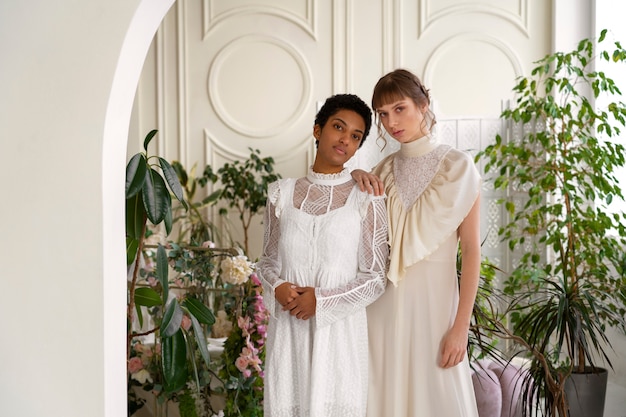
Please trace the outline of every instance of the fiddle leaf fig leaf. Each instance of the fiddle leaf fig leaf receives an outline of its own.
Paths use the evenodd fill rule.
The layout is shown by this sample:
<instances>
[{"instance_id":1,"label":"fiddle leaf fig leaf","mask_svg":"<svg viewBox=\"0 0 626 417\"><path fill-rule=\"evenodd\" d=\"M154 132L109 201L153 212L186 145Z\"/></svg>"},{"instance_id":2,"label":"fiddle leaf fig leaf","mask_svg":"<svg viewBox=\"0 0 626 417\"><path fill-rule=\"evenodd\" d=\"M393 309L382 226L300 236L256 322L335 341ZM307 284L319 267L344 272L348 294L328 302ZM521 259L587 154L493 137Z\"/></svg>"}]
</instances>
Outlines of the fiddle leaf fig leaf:
<instances>
[{"instance_id":1,"label":"fiddle leaf fig leaf","mask_svg":"<svg viewBox=\"0 0 626 417\"><path fill-rule=\"evenodd\" d=\"M163 221L165 226L166 231L166 235L168 235L171 233L173 222L172 214L172 210L167 210Z\"/></svg>"},{"instance_id":2,"label":"fiddle leaf fig leaf","mask_svg":"<svg viewBox=\"0 0 626 417\"><path fill-rule=\"evenodd\" d=\"M126 200L126 235L134 239L138 240L142 238L143 228L146 218L146 214L142 199L140 194L136 194Z\"/></svg>"},{"instance_id":3,"label":"fiddle leaf fig leaf","mask_svg":"<svg viewBox=\"0 0 626 417\"><path fill-rule=\"evenodd\" d=\"M184 195L182 187L177 174L173 167L163 158L159 157L158 159L166 180L172 192L179 202L180 201L186 210L188 208L186 203L184 199Z\"/></svg>"},{"instance_id":4,"label":"fiddle leaf fig leaf","mask_svg":"<svg viewBox=\"0 0 626 417\"><path fill-rule=\"evenodd\" d=\"M139 153L134 155L128 163L126 169L126 177L125 192L127 200L141 190L145 181L145 176L148 166L145 155Z\"/></svg>"},{"instance_id":5,"label":"fiddle leaf fig leaf","mask_svg":"<svg viewBox=\"0 0 626 417\"><path fill-rule=\"evenodd\" d=\"M195 298L191 297L187 297L182 304L188 311L191 316L196 318L200 322L209 326L212 326L215 322L215 318L211 310L199 300Z\"/></svg>"},{"instance_id":6,"label":"fiddle leaf fig leaf","mask_svg":"<svg viewBox=\"0 0 626 417\"><path fill-rule=\"evenodd\" d=\"M150 221L156 225L162 222L166 214L166 211L171 209L171 198L164 181L160 174L155 169L149 169L146 173L146 179L142 191L142 196L147 216Z\"/></svg>"},{"instance_id":7,"label":"fiddle leaf fig leaf","mask_svg":"<svg viewBox=\"0 0 626 417\"><path fill-rule=\"evenodd\" d=\"M182 186L184 187L188 184L189 178L189 177L185 169L179 161L173 161L171 165L173 169L176 173Z\"/></svg>"},{"instance_id":8,"label":"fiddle leaf fig leaf","mask_svg":"<svg viewBox=\"0 0 626 417\"><path fill-rule=\"evenodd\" d=\"M172 336L180 330L183 316L183 311L178 303L177 298L172 298L167 307L164 314L162 324L161 322L160 330L162 337L165 338Z\"/></svg>"},{"instance_id":9,"label":"fiddle leaf fig leaf","mask_svg":"<svg viewBox=\"0 0 626 417\"><path fill-rule=\"evenodd\" d=\"M198 348L200 351L201 355L205 362L207 366L210 364L210 356L208 350L207 344L207 340L203 329L200 323L196 317L192 315L191 318L193 329L194 334Z\"/></svg>"},{"instance_id":10,"label":"fiddle leaf fig leaf","mask_svg":"<svg viewBox=\"0 0 626 417\"><path fill-rule=\"evenodd\" d=\"M141 287L135 290L135 304L139 306L144 306L149 307L158 306L162 304L161 296L152 288Z\"/></svg>"},{"instance_id":11,"label":"fiddle leaf fig leaf","mask_svg":"<svg viewBox=\"0 0 626 417\"><path fill-rule=\"evenodd\" d=\"M159 130L154 129L147 134L144 140L144 142L143 146L147 153L148 146L150 142Z\"/></svg>"},{"instance_id":12,"label":"fiddle leaf fig leaf","mask_svg":"<svg viewBox=\"0 0 626 417\"><path fill-rule=\"evenodd\" d=\"M179 391L184 387L187 380L187 368L186 364L187 352L185 337L181 328L170 337L162 337L161 341L162 353L162 361L163 383L164 390L169 393Z\"/></svg>"},{"instance_id":13,"label":"fiddle leaf fig leaf","mask_svg":"<svg viewBox=\"0 0 626 417\"><path fill-rule=\"evenodd\" d=\"M160 243L157 248L157 255L156 260L157 266L156 271L158 280L161 284L163 291L163 305L167 302L169 295L168 263L168 259L167 254L164 247Z\"/></svg>"}]
</instances>

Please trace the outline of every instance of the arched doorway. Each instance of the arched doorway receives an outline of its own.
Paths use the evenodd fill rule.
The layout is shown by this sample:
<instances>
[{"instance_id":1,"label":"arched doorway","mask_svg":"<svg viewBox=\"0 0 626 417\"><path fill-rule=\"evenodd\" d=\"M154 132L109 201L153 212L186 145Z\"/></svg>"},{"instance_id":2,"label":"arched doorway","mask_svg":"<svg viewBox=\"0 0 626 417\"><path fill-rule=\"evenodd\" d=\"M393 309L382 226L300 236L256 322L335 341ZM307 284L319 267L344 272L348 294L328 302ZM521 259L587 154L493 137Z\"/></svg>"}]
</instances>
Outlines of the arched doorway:
<instances>
[{"instance_id":1,"label":"arched doorway","mask_svg":"<svg viewBox=\"0 0 626 417\"><path fill-rule=\"evenodd\" d=\"M126 282L120 278L125 276L124 209L124 174L125 170L128 130L135 93L148 49L159 26L175 0L141 0L131 21L120 52L107 108L104 127L102 156L103 246L103 287L104 309L103 319L104 341L103 351L104 357L104 417L118 417L127 415L126 368Z\"/></svg>"}]
</instances>

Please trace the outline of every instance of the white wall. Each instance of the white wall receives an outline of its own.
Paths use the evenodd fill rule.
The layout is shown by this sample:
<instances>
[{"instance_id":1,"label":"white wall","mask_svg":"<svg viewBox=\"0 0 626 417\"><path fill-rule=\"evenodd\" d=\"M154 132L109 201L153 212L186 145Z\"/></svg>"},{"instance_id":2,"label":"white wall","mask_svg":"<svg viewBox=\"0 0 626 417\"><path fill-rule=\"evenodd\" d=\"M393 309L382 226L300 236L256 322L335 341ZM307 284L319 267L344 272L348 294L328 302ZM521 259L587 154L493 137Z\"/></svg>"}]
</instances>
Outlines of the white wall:
<instances>
[{"instance_id":1,"label":"white wall","mask_svg":"<svg viewBox=\"0 0 626 417\"><path fill-rule=\"evenodd\" d=\"M125 306L125 279L123 237L123 172L128 123L136 82L129 82L135 61L137 78L150 40L167 8L166 0L143 0L144 13L138 19L143 31L154 21L152 32L142 41L140 36L131 34L126 47L136 53L129 61L119 64L127 72L115 77L116 66L133 14L140 4L140 0L79 1L10 0L0 2L0 170L3 200L0 210L0 256L2 292L0 307L0 416L52 417L126 416L125 359L125 322L123 311L114 311L118 320L113 323L108 313L112 305ZM118 235L120 248L113 248L105 238L112 233ZM113 178L106 178L107 167L122 170ZM116 278L116 301L107 294ZM108 144L108 156L118 157L103 160L103 144ZM107 109L110 100L119 107ZM161 8L160 16L148 11ZM109 199L103 200L103 191L108 192ZM114 85L129 88L112 90ZM109 272L122 271L119 277ZM109 258L105 253L120 255Z\"/></svg>"}]
</instances>

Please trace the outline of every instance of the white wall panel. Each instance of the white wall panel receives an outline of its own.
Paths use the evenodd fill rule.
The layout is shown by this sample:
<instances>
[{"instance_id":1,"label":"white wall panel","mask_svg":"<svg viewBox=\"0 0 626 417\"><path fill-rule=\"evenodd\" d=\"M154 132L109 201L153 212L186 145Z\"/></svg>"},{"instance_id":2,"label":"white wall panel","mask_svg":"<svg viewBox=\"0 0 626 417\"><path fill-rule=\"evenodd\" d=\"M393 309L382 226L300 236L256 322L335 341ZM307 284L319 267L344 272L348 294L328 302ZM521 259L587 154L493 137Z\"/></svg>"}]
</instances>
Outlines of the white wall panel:
<instances>
[{"instance_id":1,"label":"white wall panel","mask_svg":"<svg viewBox=\"0 0 626 417\"><path fill-rule=\"evenodd\" d=\"M540 0L369 0L179 0L165 20L152 48L138 92L134 122L136 138L128 148L139 149L143 135L153 128L162 129L158 145L159 153L169 159L179 159L188 169L196 163L198 172L208 163L217 169L225 162L247 157L249 146L275 158L278 171L284 176L302 176L312 161L315 150L311 133L317 104L333 93L353 92L369 103L373 86L380 76L396 67L405 67L417 73L431 90L436 103L435 110L440 119L495 119L499 114L502 100L509 99L515 78L528 70L532 62L550 51L550 3ZM371 168L381 157L397 149L392 140L381 153L375 127L369 139L349 164L353 167ZM259 218L254 227L251 257L260 255L262 228ZM457 124L454 130L459 137L467 136L467 126Z\"/></svg>"}]
</instances>

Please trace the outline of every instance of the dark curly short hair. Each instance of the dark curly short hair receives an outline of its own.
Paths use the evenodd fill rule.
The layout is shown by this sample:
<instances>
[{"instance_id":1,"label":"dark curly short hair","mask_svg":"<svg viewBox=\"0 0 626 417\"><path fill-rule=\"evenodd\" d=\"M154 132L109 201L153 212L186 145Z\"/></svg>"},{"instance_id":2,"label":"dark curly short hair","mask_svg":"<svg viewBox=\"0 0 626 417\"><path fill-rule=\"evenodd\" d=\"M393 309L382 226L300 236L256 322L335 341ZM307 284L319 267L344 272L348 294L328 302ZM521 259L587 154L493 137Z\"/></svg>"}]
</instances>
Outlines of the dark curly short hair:
<instances>
[{"instance_id":1,"label":"dark curly short hair","mask_svg":"<svg viewBox=\"0 0 626 417\"><path fill-rule=\"evenodd\" d=\"M341 110L350 110L355 112L362 117L365 125L365 129L363 133L363 137L359 145L360 148L365 141L369 133L372 122L372 113L368 105L356 95L350 94L338 94L327 98L324 104L319 111L316 116L314 124L323 128L329 118Z\"/></svg>"}]
</instances>

